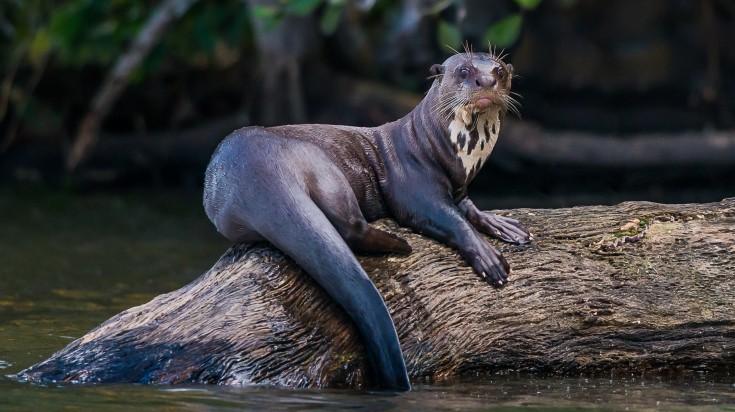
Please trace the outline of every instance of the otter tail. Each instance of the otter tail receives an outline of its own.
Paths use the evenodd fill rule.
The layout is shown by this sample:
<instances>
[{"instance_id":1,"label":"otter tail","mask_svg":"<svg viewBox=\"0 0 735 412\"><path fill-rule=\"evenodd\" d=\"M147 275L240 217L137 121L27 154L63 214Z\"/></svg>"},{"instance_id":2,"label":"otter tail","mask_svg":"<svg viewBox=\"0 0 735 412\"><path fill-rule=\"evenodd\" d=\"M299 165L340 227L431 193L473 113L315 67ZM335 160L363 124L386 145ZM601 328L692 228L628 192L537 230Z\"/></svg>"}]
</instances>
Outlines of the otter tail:
<instances>
[{"instance_id":1,"label":"otter tail","mask_svg":"<svg viewBox=\"0 0 735 412\"><path fill-rule=\"evenodd\" d=\"M305 192L295 191L285 203L283 196L279 200L280 204L274 202L257 202L261 205L278 204L277 207L255 211L260 217L254 227L260 234L293 259L316 280L355 322L364 340L372 366L381 386L388 389L409 390L410 385L405 364L394 325L383 299L344 240L319 208Z\"/></svg>"}]
</instances>

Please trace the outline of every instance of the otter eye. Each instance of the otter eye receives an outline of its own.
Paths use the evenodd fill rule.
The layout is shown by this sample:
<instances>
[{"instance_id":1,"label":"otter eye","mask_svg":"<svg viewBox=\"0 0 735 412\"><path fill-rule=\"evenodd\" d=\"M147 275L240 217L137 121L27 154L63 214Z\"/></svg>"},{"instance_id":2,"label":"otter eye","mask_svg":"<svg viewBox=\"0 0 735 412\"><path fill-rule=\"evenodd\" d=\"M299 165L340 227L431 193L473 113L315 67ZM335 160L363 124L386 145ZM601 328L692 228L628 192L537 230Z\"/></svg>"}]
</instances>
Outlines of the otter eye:
<instances>
[{"instance_id":1,"label":"otter eye","mask_svg":"<svg viewBox=\"0 0 735 412\"><path fill-rule=\"evenodd\" d=\"M505 70L501 67L498 67L496 71L496 76L500 78L504 78L506 74Z\"/></svg>"},{"instance_id":2,"label":"otter eye","mask_svg":"<svg viewBox=\"0 0 735 412\"><path fill-rule=\"evenodd\" d=\"M462 68L460 71L460 75L462 79L463 80L464 80L468 77L470 72L468 68Z\"/></svg>"}]
</instances>

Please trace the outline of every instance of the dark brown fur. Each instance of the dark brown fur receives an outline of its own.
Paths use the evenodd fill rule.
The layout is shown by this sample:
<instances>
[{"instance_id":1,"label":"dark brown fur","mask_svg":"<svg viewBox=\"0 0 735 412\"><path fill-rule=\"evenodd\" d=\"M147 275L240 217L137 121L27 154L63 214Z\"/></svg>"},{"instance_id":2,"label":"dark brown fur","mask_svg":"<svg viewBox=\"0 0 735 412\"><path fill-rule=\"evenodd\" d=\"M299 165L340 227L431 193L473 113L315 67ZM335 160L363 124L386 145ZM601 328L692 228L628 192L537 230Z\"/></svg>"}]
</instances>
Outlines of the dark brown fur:
<instances>
[{"instance_id":1,"label":"dark brown fur","mask_svg":"<svg viewBox=\"0 0 735 412\"><path fill-rule=\"evenodd\" d=\"M237 130L218 147L207 170L204 199L206 212L219 231L234 242L269 241L296 261L338 302L355 321L362 335L380 386L404 390L410 387L395 328L382 299L351 251L410 253L411 248L406 241L390 233L370 227L368 222L381 217L392 217L399 223L456 249L482 278L495 286L507 282L509 266L499 252L482 237L481 231L509 242L524 243L531 237L518 221L481 213L466 196L468 177L448 139L446 112L458 103L469 105L485 97L504 110L508 107L512 68L492 55L476 53L454 55L441 65L431 67L436 78L425 99L403 119L375 128L361 128L325 125L300 125L269 128L254 127ZM479 138L476 131L461 142L476 147Z\"/></svg>"}]
</instances>

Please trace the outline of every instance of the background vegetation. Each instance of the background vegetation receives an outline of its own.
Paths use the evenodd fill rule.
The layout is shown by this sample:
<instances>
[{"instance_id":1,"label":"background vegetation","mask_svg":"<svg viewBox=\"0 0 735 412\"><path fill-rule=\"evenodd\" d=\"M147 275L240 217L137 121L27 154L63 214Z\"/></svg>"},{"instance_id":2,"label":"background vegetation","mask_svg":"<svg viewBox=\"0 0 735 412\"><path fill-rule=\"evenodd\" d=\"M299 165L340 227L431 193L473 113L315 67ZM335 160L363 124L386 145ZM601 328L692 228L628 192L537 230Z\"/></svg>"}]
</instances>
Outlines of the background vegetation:
<instances>
[{"instance_id":1,"label":"background vegetation","mask_svg":"<svg viewBox=\"0 0 735 412\"><path fill-rule=\"evenodd\" d=\"M467 44L482 50L490 44L507 50L519 76L514 87L524 96L523 119L548 131L575 130L594 136L612 134L620 139L642 133L675 133L735 128L735 50L735 3L726 0L646 1L507 0L494 2L467 0L247 0L145 0L0 0L0 182L88 185L113 183L200 184L201 172L215 144L232 129L252 124L320 122L374 125L400 117L428 87L427 68ZM621 170L601 170L593 164L579 168L537 159L529 155L512 164L495 159L488 171L524 178L561 167L566 171L559 179L595 172L592 180L610 180L622 170L637 181L642 169L621 164ZM673 176L670 184L721 187L733 176L734 163L680 174L670 172L682 164L673 164L664 174ZM547 182L530 182L523 187L539 191L566 190ZM480 175L478 186L488 182L488 175ZM623 191L625 182L609 190Z\"/></svg>"}]
</instances>

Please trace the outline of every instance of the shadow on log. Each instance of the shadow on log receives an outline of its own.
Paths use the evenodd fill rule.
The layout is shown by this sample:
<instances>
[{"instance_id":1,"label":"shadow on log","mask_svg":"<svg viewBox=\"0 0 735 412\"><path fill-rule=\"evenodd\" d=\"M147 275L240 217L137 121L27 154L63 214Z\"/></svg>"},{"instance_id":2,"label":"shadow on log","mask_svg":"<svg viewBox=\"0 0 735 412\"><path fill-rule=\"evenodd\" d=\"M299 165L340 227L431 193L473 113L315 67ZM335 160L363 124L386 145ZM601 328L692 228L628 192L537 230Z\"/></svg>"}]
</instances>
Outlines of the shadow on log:
<instances>
[{"instance_id":1,"label":"shadow on log","mask_svg":"<svg viewBox=\"0 0 735 412\"><path fill-rule=\"evenodd\" d=\"M498 244L513 267L511 283L501 289L494 289L474 275L453 251L385 220L375 224L406 237L415 251L409 256L360 256L360 261L381 292L394 319L411 378L450 379L458 376L512 371L549 374L649 373L662 374L697 371L732 372L735 361L735 198L712 204L666 205L630 201L619 205L548 210L519 209L505 212L523 220L535 235L535 242L525 247ZM300 387L365 387L371 379L359 334L351 322L314 282L278 251L263 244L230 248L211 270L187 286L115 316L43 362L18 374L29 381L256 384L273 384Z\"/></svg>"}]
</instances>

